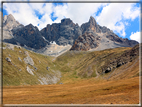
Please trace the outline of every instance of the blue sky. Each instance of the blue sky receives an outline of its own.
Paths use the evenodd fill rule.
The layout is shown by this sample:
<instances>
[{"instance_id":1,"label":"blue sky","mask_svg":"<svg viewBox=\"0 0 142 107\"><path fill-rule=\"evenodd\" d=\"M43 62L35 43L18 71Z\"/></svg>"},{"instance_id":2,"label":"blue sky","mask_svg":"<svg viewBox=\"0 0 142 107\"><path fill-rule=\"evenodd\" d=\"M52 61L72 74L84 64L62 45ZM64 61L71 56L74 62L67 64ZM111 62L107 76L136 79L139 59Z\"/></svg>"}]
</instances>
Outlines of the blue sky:
<instances>
[{"instance_id":1,"label":"blue sky","mask_svg":"<svg viewBox=\"0 0 142 107\"><path fill-rule=\"evenodd\" d=\"M140 43L140 31L139 26L140 20L139 22L140 12L140 7L139 3L4 3L3 6L3 15L5 15L12 14L15 18L19 22L24 25L27 25L31 23L35 26L36 26L40 29L44 28L48 24L56 23L60 23L61 19L66 18L70 18L74 23L78 23L80 25L84 23L89 21L90 16L93 16L96 20L99 25L108 27L109 28L115 32L119 37L126 38L139 41Z\"/></svg>"}]
</instances>

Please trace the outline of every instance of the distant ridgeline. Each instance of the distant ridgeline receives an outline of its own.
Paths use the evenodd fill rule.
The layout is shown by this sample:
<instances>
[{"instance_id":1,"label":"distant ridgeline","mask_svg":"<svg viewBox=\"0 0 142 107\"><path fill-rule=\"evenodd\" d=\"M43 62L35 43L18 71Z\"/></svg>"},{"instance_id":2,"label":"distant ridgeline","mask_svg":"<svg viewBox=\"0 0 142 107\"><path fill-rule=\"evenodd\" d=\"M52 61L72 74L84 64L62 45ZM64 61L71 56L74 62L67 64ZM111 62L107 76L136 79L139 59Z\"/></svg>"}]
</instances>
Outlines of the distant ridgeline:
<instances>
[{"instance_id":1,"label":"distant ridgeline","mask_svg":"<svg viewBox=\"0 0 142 107\"><path fill-rule=\"evenodd\" d=\"M11 14L9 15L5 15L3 19L3 41L8 43L15 44L22 46L24 46L35 49L40 49L46 47L46 46L51 44L51 42L55 41L56 44L66 46L64 45L69 45L73 46L69 49L72 50L82 51L95 50L102 50L111 48L122 47L132 47L139 43L133 40L124 39L119 37L109 29L107 27L98 25L93 17L91 16L88 22L85 23L80 26L77 24L73 23L73 21L71 19L67 18L61 20L61 23L53 23L52 25L48 24L47 25L46 27L39 31L37 27L36 27L31 24L25 26L16 21L12 15Z\"/></svg>"}]
</instances>

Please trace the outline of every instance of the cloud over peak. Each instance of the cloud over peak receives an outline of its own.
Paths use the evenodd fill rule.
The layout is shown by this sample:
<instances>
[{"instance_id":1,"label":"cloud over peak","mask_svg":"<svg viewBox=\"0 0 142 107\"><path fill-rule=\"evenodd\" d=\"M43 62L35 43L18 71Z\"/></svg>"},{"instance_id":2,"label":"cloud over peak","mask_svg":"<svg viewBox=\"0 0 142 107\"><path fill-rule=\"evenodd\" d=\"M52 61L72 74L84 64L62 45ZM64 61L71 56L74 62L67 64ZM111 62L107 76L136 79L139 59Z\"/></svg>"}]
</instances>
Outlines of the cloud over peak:
<instances>
[{"instance_id":1,"label":"cloud over peak","mask_svg":"<svg viewBox=\"0 0 142 107\"><path fill-rule=\"evenodd\" d=\"M126 26L130 25L129 24L129 21L132 21L139 17L140 13L140 6L139 6L134 3L59 3L55 5L54 3L4 3L4 9L9 13L7 14L12 14L15 18L17 20L24 25L31 23L35 26L36 26L40 29L44 28L47 24L58 23L64 18L70 18L74 23L78 23L80 25L84 23L84 22L88 22L90 16L92 16L96 19L97 23L101 25L101 26L105 26L116 32L120 34L120 36L125 37L126 35Z\"/></svg>"}]
</instances>

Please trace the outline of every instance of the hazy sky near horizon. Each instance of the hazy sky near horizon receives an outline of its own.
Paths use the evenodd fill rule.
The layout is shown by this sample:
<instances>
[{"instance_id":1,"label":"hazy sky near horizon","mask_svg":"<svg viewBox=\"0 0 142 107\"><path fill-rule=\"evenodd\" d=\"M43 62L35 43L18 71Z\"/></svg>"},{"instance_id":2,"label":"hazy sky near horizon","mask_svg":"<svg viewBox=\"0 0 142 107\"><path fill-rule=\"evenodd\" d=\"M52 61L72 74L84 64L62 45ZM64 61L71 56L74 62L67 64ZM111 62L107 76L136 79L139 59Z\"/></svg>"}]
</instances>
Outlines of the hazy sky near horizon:
<instances>
[{"instance_id":1,"label":"hazy sky near horizon","mask_svg":"<svg viewBox=\"0 0 142 107\"><path fill-rule=\"evenodd\" d=\"M84 23L89 21L90 16L93 16L96 20L99 25L108 27L110 29L114 31L119 37L131 39L140 42L140 4L138 3L24 3L20 2L22 3L3 3L3 15L5 15L12 14L17 21L24 25L32 24L40 29L44 28L48 24L56 23L60 23L62 18L70 18L74 23L78 23L80 25Z\"/></svg>"}]
</instances>

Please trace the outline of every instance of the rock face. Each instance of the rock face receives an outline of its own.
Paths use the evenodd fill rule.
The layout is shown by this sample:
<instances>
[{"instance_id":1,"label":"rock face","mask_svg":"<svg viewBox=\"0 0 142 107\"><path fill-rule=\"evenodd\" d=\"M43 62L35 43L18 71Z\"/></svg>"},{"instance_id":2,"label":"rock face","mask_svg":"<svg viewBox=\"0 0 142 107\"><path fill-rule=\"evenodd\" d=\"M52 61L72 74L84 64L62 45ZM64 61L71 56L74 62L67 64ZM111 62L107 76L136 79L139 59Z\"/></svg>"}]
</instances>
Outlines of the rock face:
<instances>
[{"instance_id":1,"label":"rock face","mask_svg":"<svg viewBox=\"0 0 142 107\"><path fill-rule=\"evenodd\" d=\"M5 39L9 39L13 38L13 35L11 31L13 29L17 29L18 28L25 27L17 21L16 21L14 17L10 14L11 15L5 15L3 19L3 41Z\"/></svg>"},{"instance_id":2,"label":"rock face","mask_svg":"<svg viewBox=\"0 0 142 107\"><path fill-rule=\"evenodd\" d=\"M82 50L86 51L91 49L96 50L102 50L111 48L122 47L132 47L139 43L133 40L123 39L119 37L109 29L103 26L104 27L102 27L96 23L95 19L91 16L89 20L90 21L86 23L81 25L82 33L83 34L79 36L75 41L71 49L69 50Z\"/></svg>"},{"instance_id":3,"label":"rock face","mask_svg":"<svg viewBox=\"0 0 142 107\"><path fill-rule=\"evenodd\" d=\"M98 46L100 39L100 37L96 34L91 33L89 32L85 32L83 35L79 36L77 40L75 42L71 49L71 50L75 50L80 51L78 50L86 51L90 49L91 48L96 48Z\"/></svg>"},{"instance_id":4,"label":"rock face","mask_svg":"<svg viewBox=\"0 0 142 107\"><path fill-rule=\"evenodd\" d=\"M93 17L91 16L89 20L90 21L81 25L82 33L83 34L86 32L92 32L101 33L101 29L100 28Z\"/></svg>"},{"instance_id":5,"label":"rock face","mask_svg":"<svg viewBox=\"0 0 142 107\"><path fill-rule=\"evenodd\" d=\"M140 45L138 44L135 46L130 50L125 51L122 55L118 57L114 57L111 59L109 59L109 60L105 65L101 67L102 69L98 71L101 73L106 73L110 72L113 68L117 68L129 62L131 62L139 56L139 53Z\"/></svg>"},{"instance_id":6,"label":"rock face","mask_svg":"<svg viewBox=\"0 0 142 107\"><path fill-rule=\"evenodd\" d=\"M16 21L14 17L10 14L11 15L5 15L3 21L3 28L6 29L13 30L11 29L15 28L22 26L20 27L24 26L22 25L17 21Z\"/></svg>"},{"instance_id":7,"label":"rock face","mask_svg":"<svg viewBox=\"0 0 142 107\"><path fill-rule=\"evenodd\" d=\"M47 45L47 41L45 41L37 27L35 27L31 24L30 24L26 26L24 26L14 19L14 18L11 14L7 16L7 15L4 16L3 23L3 41L8 43L17 44L23 46L25 46L36 49L39 49L46 46Z\"/></svg>"},{"instance_id":8,"label":"rock face","mask_svg":"<svg viewBox=\"0 0 142 107\"><path fill-rule=\"evenodd\" d=\"M74 40L77 39L78 36L82 34L80 27L76 24L73 23L72 20L71 20L68 18L61 20L61 23L54 23L51 25L48 24L46 27L41 30L41 34L45 37L45 39L49 40L49 42L54 41L59 45L66 45L68 44L73 45Z\"/></svg>"},{"instance_id":9,"label":"rock face","mask_svg":"<svg viewBox=\"0 0 142 107\"><path fill-rule=\"evenodd\" d=\"M39 49L46 46L47 43L43 38L37 27L35 27L31 24L28 25L22 28L15 30L16 29L12 30L14 37L14 41L12 41L16 43L16 42L20 43L21 46L27 45L26 46L36 49Z\"/></svg>"}]
</instances>

